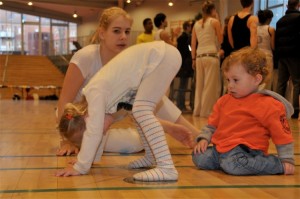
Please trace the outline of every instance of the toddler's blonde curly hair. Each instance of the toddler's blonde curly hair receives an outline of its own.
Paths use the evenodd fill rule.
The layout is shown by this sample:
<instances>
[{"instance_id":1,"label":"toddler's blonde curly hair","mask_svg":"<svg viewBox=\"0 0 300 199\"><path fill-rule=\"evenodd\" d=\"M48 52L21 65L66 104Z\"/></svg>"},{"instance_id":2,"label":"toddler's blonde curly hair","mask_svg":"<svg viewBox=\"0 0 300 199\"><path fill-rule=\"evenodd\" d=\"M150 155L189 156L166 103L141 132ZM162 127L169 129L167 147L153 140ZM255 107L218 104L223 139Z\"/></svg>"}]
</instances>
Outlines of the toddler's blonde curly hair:
<instances>
[{"instance_id":1,"label":"toddler's blonde curly hair","mask_svg":"<svg viewBox=\"0 0 300 199\"><path fill-rule=\"evenodd\" d=\"M267 63L266 56L264 52L257 48L245 47L235 52L234 52L225 59L222 65L222 71L225 72L229 71L230 67L236 64L241 64L246 70L249 74L254 76L258 74L262 75L262 80L261 84L264 82L268 74Z\"/></svg>"}]
</instances>

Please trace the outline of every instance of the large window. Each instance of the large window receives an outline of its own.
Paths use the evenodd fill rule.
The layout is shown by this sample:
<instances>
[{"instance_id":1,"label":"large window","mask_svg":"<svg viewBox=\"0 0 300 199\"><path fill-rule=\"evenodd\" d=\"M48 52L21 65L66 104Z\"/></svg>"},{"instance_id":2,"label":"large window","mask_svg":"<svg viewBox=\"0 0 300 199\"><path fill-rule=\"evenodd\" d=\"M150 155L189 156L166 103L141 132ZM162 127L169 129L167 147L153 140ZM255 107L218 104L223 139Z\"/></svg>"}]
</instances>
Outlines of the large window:
<instances>
[{"instance_id":1,"label":"large window","mask_svg":"<svg viewBox=\"0 0 300 199\"><path fill-rule=\"evenodd\" d=\"M3 11L0 10L0 55L4 52L8 52L21 53L21 14L13 12Z\"/></svg>"},{"instance_id":2,"label":"large window","mask_svg":"<svg viewBox=\"0 0 300 199\"><path fill-rule=\"evenodd\" d=\"M77 49L75 45L74 46L73 41L76 42L77 40L77 24L73 23L69 23L69 50L72 51Z\"/></svg>"},{"instance_id":3,"label":"large window","mask_svg":"<svg viewBox=\"0 0 300 199\"><path fill-rule=\"evenodd\" d=\"M70 43L77 38L77 24L73 23L30 15L18 13L13 12L0 9L0 54L17 54L40 55L66 54L70 54L72 50Z\"/></svg>"},{"instance_id":4,"label":"large window","mask_svg":"<svg viewBox=\"0 0 300 199\"><path fill-rule=\"evenodd\" d=\"M52 28L52 32L54 48L54 53L55 55L64 54L68 54L68 23L64 21L56 20L52 20L51 26Z\"/></svg>"},{"instance_id":5,"label":"large window","mask_svg":"<svg viewBox=\"0 0 300 199\"><path fill-rule=\"evenodd\" d=\"M42 55L49 55L51 51L52 46L51 45L50 40L51 42L50 29L50 19L46 18L41 18L41 43Z\"/></svg>"},{"instance_id":6,"label":"large window","mask_svg":"<svg viewBox=\"0 0 300 199\"><path fill-rule=\"evenodd\" d=\"M39 37L40 35L39 24L39 17L34 16L30 15L23 14L22 16L23 32L23 41L22 39L24 54L33 55L38 55L40 50L40 44L39 46L40 41Z\"/></svg>"}]
</instances>

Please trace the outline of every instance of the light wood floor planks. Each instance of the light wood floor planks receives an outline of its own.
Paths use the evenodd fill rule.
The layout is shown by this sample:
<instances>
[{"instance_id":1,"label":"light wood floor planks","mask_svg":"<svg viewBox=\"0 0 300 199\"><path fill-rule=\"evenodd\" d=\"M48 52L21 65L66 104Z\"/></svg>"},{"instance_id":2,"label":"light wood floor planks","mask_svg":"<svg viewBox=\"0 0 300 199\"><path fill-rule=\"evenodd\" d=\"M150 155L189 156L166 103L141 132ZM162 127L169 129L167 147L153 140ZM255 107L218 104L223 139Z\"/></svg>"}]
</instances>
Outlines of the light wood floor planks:
<instances>
[{"instance_id":1,"label":"light wood floor planks","mask_svg":"<svg viewBox=\"0 0 300 199\"><path fill-rule=\"evenodd\" d=\"M299 129L300 123L296 120L290 121L295 141L296 174L292 176L277 175L271 176L244 176L240 177L227 175L218 171L205 171L196 169L191 160L191 150L181 145L172 138L167 137L174 162L180 174L179 181L170 183L131 183L123 180L140 171L126 169L127 163L143 155L142 153L124 155L115 153L105 153L101 162L94 164L90 174L82 176L58 178L53 175L55 171L64 167L68 160L75 157L56 157L55 152L59 143L59 137L55 127L54 109L57 101L22 101L0 100L0 198L9 198L14 199L25 198L48 199L107 198L119 199L126 198L145 198L149 199L156 198L240 198L283 198L287 199L300 198L300 152ZM206 119L193 118L189 113L184 116L199 128L205 124ZM269 153L276 153L275 147L271 144Z\"/></svg>"}]
</instances>

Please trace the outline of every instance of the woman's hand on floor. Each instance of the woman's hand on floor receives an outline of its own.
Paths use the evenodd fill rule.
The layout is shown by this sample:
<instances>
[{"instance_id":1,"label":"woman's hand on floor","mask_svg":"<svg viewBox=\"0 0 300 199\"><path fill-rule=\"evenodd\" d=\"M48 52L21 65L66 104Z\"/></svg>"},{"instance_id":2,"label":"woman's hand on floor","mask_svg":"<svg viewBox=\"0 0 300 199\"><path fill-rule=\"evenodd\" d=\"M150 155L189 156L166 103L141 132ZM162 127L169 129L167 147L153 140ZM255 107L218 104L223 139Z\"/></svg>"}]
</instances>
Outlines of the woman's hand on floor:
<instances>
[{"instance_id":1,"label":"woman's hand on floor","mask_svg":"<svg viewBox=\"0 0 300 199\"><path fill-rule=\"evenodd\" d=\"M79 150L79 148L77 147L72 143L66 140L63 140L61 143L60 148L57 150L56 155L61 156L65 155L78 154Z\"/></svg>"},{"instance_id":2,"label":"woman's hand on floor","mask_svg":"<svg viewBox=\"0 0 300 199\"><path fill-rule=\"evenodd\" d=\"M82 175L72 167L74 166L72 165L70 165L62 170L57 171L55 174L56 177L62 177L75 176Z\"/></svg>"}]
</instances>

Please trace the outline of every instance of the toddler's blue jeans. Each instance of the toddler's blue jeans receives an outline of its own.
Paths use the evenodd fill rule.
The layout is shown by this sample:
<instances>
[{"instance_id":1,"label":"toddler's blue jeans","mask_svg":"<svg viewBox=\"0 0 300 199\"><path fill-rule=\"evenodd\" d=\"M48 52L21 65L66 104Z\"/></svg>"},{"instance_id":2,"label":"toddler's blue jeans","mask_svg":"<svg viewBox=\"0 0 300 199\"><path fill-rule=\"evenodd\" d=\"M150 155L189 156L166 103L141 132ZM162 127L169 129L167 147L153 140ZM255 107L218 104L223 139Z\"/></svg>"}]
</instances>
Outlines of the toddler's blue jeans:
<instances>
[{"instance_id":1,"label":"toddler's blue jeans","mask_svg":"<svg viewBox=\"0 0 300 199\"><path fill-rule=\"evenodd\" d=\"M192 153L192 159L194 163L198 168L206 170L222 170L227 173L233 175L265 175L280 174L284 173L284 169L282 164L280 160L277 156L271 155L264 155L263 151L257 150L253 150L244 145L238 145L238 146L229 151L225 153L218 153L215 146L209 146L204 153L196 154Z\"/></svg>"}]
</instances>

